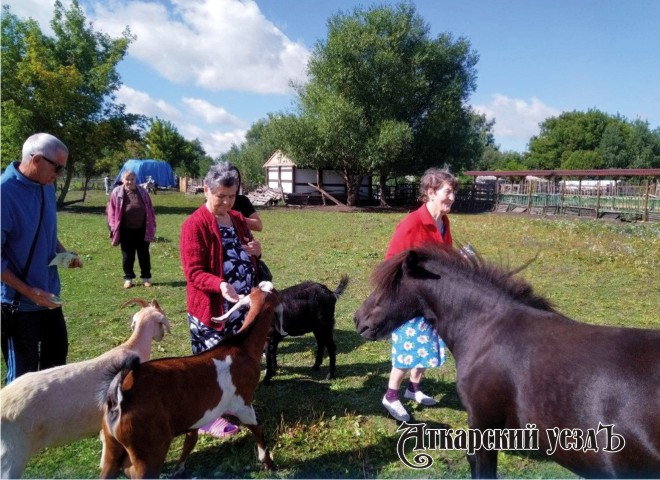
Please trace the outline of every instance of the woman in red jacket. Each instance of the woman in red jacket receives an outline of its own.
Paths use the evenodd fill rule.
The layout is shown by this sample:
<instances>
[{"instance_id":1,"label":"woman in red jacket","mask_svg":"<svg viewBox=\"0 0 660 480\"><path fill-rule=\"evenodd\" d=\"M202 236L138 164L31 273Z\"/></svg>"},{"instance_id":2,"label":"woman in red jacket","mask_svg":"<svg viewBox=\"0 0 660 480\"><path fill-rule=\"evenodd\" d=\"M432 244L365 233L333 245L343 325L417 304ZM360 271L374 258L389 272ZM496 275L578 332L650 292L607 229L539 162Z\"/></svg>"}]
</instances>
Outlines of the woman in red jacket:
<instances>
[{"instance_id":1,"label":"woman in red jacket","mask_svg":"<svg viewBox=\"0 0 660 480\"><path fill-rule=\"evenodd\" d=\"M204 180L205 203L189 216L182 225L180 243L181 259L186 280L187 306L187 317L190 329L192 350L193 354L198 354L214 346L226 336L239 330L245 318L245 311L237 311L222 324L215 324L210 318L221 316L234 303L239 300L239 295L247 295L256 284L256 259L261 253L260 243L254 239L242 214L232 209L237 194L239 181L237 172L229 162L222 162L212 166ZM214 423L201 427L200 432L221 436L235 433L238 428L219 417Z\"/></svg>"},{"instance_id":2,"label":"woman in red jacket","mask_svg":"<svg viewBox=\"0 0 660 480\"><path fill-rule=\"evenodd\" d=\"M436 405L436 401L421 391L419 386L426 367L440 367L445 361L445 345L433 328L423 317L416 317L405 323L392 333L392 367L386 392L382 402L387 411L398 421L406 421L411 418L399 399L399 389L405 375L410 371L410 381L403 397L424 405ZM428 169L423 176L420 185L420 194L423 205L403 219L396 228L386 253L386 259L391 257L402 251L429 243L442 243L452 246L452 240L449 221L447 216L453 204L458 183L455 177L446 169Z\"/></svg>"}]
</instances>

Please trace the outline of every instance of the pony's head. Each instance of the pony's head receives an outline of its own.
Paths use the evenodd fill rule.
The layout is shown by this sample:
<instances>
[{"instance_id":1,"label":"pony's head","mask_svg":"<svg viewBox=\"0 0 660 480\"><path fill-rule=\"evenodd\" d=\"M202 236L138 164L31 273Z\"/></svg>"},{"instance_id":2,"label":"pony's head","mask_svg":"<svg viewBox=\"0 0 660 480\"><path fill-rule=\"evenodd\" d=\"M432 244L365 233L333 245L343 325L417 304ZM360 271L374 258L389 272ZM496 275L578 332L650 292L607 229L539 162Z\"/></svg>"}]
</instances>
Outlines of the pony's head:
<instances>
[{"instance_id":1,"label":"pony's head","mask_svg":"<svg viewBox=\"0 0 660 480\"><path fill-rule=\"evenodd\" d=\"M511 271L485 262L477 253L467 254L464 249L456 249L443 245L427 245L423 247L402 252L384 262L374 270L372 277L375 290L363 303L353 317L358 333L365 338L371 340L383 338L406 321L417 316L423 316L430 321L441 320L445 313L451 311L454 315L466 308L465 303L490 302L494 297L501 301L513 302L546 311L554 311L549 301L533 292L531 285L515 275L535 259Z\"/></svg>"},{"instance_id":2,"label":"pony's head","mask_svg":"<svg viewBox=\"0 0 660 480\"><path fill-rule=\"evenodd\" d=\"M433 315L420 291L424 282L430 279L440 279L440 273L427 268L426 255L424 251L408 250L396 255L382 263L372 274L372 282L376 287L372 293L361 305L354 317L357 332L363 337L370 340L382 339L407 320L420 315L431 319Z\"/></svg>"}]
</instances>

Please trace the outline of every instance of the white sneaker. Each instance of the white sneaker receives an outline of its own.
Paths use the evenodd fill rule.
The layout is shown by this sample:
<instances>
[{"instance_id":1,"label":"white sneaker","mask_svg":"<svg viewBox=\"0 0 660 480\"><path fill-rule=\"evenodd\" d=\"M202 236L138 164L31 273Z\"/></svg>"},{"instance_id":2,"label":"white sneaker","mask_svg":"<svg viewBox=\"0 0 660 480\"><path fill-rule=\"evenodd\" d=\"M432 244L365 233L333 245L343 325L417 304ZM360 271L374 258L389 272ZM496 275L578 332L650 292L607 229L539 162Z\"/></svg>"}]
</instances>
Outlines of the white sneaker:
<instances>
[{"instance_id":1,"label":"white sneaker","mask_svg":"<svg viewBox=\"0 0 660 480\"><path fill-rule=\"evenodd\" d=\"M383 405L391 416L395 419L399 421L407 421L411 419L409 415L401 403L398 399L390 403L384 395L382 402Z\"/></svg>"},{"instance_id":2,"label":"white sneaker","mask_svg":"<svg viewBox=\"0 0 660 480\"><path fill-rule=\"evenodd\" d=\"M437 401L431 397L426 395L422 391L412 392L406 389L404 395L405 398L408 399L413 400L422 405L429 406L437 405Z\"/></svg>"}]
</instances>

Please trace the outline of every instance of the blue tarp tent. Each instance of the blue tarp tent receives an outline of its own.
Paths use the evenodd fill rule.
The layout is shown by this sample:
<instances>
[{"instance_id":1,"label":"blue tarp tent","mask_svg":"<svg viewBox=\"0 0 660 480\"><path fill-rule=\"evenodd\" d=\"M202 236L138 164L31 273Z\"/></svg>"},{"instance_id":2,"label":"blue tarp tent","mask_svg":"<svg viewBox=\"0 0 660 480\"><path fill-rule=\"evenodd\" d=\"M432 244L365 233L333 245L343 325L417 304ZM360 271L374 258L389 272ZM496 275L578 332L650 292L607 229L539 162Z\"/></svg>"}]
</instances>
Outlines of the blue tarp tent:
<instances>
[{"instance_id":1,"label":"blue tarp tent","mask_svg":"<svg viewBox=\"0 0 660 480\"><path fill-rule=\"evenodd\" d=\"M120 183L123 172L130 170L136 173L136 183L141 184L147 182L147 177L151 176L158 186L160 188L174 187L176 184L173 171L171 167L167 162L158 160L146 160L130 159L125 162L116 178L115 185Z\"/></svg>"}]
</instances>

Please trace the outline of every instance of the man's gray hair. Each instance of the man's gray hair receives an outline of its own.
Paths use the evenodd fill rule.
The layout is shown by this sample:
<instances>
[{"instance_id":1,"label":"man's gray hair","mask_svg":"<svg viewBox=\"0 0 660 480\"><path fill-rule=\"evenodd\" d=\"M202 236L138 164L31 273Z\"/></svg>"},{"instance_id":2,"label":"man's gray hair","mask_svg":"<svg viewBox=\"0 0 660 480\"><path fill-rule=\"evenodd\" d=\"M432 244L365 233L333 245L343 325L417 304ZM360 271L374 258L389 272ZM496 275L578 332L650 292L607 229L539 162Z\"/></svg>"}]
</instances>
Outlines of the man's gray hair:
<instances>
[{"instance_id":1,"label":"man's gray hair","mask_svg":"<svg viewBox=\"0 0 660 480\"><path fill-rule=\"evenodd\" d=\"M219 162L211 166L207 174L204 179L204 183L212 192L222 186L226 187L239 186L239 179L238 172L232 164L228 162Z\"/></svg>"},{"instance_id":2,"label":"man's gray hair","mask_svg":"<svg viewBox=\"0 0 660 480\"><path fill-rule=\"evenodd\" d=\"M29 161L32 155L40 154L50 158L56 157L58 153L63 152L68 156L69 151L66 145L56 137L47 133L38 133L29 137L24 143L22 151L22 161Z\"/></svg>"}]
</instances>

